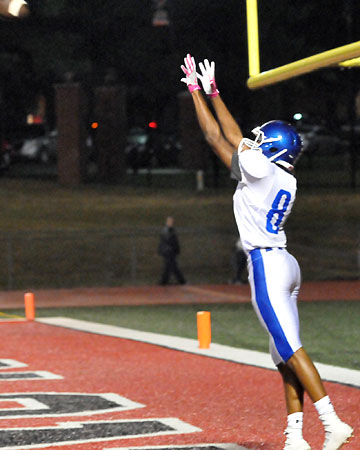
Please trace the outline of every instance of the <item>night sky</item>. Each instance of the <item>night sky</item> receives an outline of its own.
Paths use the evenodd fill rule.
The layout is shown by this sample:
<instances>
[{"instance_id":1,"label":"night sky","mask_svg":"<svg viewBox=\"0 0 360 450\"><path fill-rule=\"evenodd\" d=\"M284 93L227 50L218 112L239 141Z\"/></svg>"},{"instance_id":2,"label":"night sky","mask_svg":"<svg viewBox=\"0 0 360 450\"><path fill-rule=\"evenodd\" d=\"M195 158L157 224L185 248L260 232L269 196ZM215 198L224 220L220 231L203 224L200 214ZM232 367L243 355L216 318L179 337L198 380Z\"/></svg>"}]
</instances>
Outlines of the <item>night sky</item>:
<instances>
[{"instance_id":1,"label":"night sky","mask_svg":"<svg viewBox=\"0 0 360 450\"><path fill-rule=\"evenodd\" d=\"M52 105L53 85L63 81L70 73L74 80L81 81L89 89L101 84L109 70L117 75L117 82L126 85L132 109L129 113L130 123L155 118L161 122L163 109L174 110L178 92L182 90L180 66L186 53L191 52L198 61L206 58L215 60L218 85L224 99L244 127L276 116L287 119L299 109L315 120L328 115L329 122L346 122L352 97L357 90L360 69L346 70L331 68L255 92L249 91L246 85L248 74L245 0L168 0L164 3L169 19L169 26L156 27L152 25L155 2L151 0L86 0L75 2L68 0L32 0L32 13L28 19L21 21L2 20L0 24L1 60L0 70L3 110L8 121L19 120L31 106L38 94L42 92L48 99L48 104ZM261 58L261 70L266 70L320 52L355 41L359 39L359 4L353 0L334 2L323 0L300 2L289 0L258 0ZM49 120L54 120L50 107L48 112ZM175 120L170 126L177 128Z\"/></svg>"}]
</instances>

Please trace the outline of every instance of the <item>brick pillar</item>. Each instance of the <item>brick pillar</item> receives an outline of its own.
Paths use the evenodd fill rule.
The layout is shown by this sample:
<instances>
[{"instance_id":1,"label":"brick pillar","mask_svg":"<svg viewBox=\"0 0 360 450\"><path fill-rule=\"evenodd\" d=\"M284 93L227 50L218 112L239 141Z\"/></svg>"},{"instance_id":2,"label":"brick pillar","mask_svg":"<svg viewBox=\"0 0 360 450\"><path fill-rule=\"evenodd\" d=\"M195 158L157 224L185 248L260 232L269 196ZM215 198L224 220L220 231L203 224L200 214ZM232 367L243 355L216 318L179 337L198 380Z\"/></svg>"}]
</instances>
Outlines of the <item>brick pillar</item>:
<instances>
[{"instance_id":1,"label":"brick pillar","mask_svg":"<svg viewBox=\"0 0 360 450\"><path fill-rule=\"evenodd\" d=\"M179 125L180 139L182 146L179 162L182 168L186 169L205 170L207 166L210 157L209 152L210 152L209 147L205 141L197 119L193 102L190 94L187 92L182 92L178 95L179 107Z\"/></svg>"},{"instance_id":2,"label":"brick pillar","mask_svg":"<svg viewBox=\"0 0 360 450\"><path fill-rule=\"evenodd\" d=\"M85 145L86 139L86 109L87 104L82 87L79 83L65 83L56 86L56 107L58 138L57 148L58 166L58 179L60 183L66 186L78 186L86 179L86 149Z\"/></svg>"},{"instance_id":3,"label":"brick pillar","mask_svg":"<svg viewBox=\"0 0 360 450\"><path fill-rule=\"evenodd\" d=\"M95 91L95 107L94 109L96 121L100 124L96 132L96 137L95 141L98 155L98 162L99 178L104 181L117 181L126 173L125 154L125 150L127 135L126 93L126 87L119 85L106 85L97 88Z\"/></svg>"}]
</instances>

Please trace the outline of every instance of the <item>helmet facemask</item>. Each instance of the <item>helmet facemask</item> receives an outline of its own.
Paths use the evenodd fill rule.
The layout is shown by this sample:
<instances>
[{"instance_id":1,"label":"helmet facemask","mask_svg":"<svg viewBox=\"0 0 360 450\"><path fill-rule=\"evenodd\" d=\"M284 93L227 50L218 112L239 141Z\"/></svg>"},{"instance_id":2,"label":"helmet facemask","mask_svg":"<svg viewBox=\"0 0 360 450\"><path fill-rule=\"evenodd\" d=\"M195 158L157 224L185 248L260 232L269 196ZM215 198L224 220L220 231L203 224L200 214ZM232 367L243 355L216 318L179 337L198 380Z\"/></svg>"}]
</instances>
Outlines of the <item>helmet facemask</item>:
<instances>
[{"instance_id":1,"label":"helmet facemask","mask_svg":"<svg viewBox=\"0 0 360 450\"><path fill-rule=\"evenodd\" d=\"M238 153L239 153L246 149L255 150L262 150L260 147L264 141L264 132L259 128L261 127L257 127L252 130L252 132L255 136L255 139L253 140L249 138L243 138L240 143L238 149Z\"/></svg>"}]
</instances>

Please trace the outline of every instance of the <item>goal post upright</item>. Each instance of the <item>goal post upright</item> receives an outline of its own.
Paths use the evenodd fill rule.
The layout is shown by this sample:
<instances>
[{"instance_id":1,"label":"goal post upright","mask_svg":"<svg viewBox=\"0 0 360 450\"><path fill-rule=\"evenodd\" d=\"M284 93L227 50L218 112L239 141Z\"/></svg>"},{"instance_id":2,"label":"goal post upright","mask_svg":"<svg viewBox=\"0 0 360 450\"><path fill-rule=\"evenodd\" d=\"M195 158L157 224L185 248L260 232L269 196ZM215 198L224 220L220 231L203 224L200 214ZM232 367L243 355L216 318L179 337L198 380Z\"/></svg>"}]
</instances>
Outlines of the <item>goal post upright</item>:
<instances>
[{"instance_id":1,"label":"goal post upright","mask_svg":"<svg viewBox=\"0 0 360 450\"><path fill-rule=\"evenodd\" d=\"M247 26L248 48L249 72L250 77L257 76L260 72L260 65L259 42L258 19L258 15L257 0L246 0L247 10Z\"/></svg>"}]
</instances>

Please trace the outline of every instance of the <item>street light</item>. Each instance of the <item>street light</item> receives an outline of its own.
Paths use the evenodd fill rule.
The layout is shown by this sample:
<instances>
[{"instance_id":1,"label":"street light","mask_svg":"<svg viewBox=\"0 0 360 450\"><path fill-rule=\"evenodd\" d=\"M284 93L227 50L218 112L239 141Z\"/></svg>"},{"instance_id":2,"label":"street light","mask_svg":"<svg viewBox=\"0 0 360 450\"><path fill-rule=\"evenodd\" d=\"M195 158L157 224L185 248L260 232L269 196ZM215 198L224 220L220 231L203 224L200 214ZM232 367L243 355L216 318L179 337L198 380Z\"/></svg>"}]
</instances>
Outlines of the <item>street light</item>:
<instances>
[{"instance_id":1,"label":"street light","mask_svg":"<svg viewBox=\"0 0 360 450\"><path fill-rule=\"evenodd\" d=\"M0 15L2 15L8 17L15 18L19 17L20 18L24 17L29 14L29 8L27 2L24 0L0 0Z\"/></svg>"}]
</instances>

